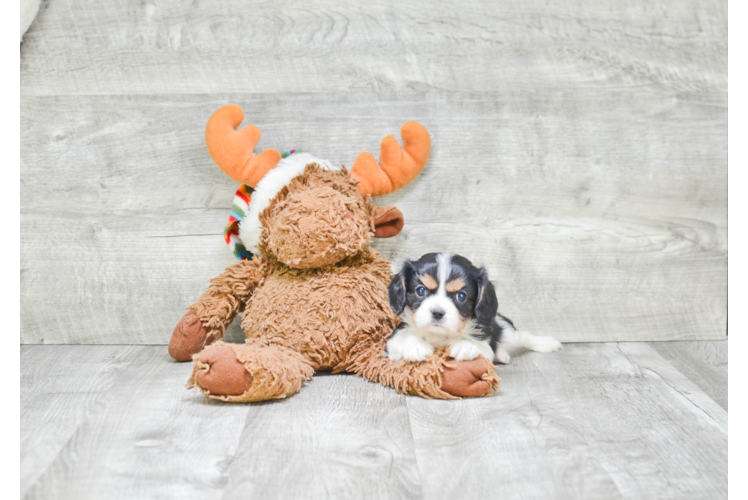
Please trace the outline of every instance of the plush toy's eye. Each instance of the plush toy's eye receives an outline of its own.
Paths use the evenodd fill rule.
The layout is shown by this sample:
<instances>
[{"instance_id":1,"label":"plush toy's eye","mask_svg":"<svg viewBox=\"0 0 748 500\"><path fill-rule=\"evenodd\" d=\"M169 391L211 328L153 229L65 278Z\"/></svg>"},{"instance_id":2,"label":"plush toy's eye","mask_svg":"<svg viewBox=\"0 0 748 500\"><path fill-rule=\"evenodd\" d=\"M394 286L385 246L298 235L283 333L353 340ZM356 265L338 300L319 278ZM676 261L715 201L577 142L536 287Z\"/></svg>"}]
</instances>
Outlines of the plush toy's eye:
<instances>
[{"instance_id":1,"label":"plush toy's eye","mask_svg":"<svg viewBox=\"0 0 748 500\"><path fill-rule=\"evenodd\" d=\"M426 287L422 286L418 286L415 291L418 296L421 297L425 296L427 291Z\"/></svg>"},{"instance_id":2,"label":"plush toy's eye","mask_svg":"<svg viewBox=\"0 0 748 500\"><path fill-rule=\"evenodd\" d=\"M463 292L458 292L455 296L456 300L461 303L465 302L465 301L467 297L465 293Z\"/></svg>"}]
</instances>

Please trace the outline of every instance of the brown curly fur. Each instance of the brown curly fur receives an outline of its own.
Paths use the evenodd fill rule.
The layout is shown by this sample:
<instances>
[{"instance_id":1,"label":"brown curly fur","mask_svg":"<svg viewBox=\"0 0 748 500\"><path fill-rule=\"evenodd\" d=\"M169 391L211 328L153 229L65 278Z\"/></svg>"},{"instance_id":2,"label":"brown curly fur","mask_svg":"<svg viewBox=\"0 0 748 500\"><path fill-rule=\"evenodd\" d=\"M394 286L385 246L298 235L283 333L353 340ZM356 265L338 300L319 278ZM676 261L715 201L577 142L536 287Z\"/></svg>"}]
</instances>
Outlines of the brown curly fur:
<instances>
[{"instance_id":1,"label":"brown curly fur","mask_svg":"<svg viewBox=\"0 0 748 500\"><path fill-rule=\"evenodd\" d=\"M226 271L211 280L211 285L198 301L188 307L188 309L195 311L204 327L208 330L210 339L215 340L223 338L225 329L231 322L237 313L243 310L246 302L250 297L252 293L260 284L269 271L269 266L266 261L261 258L257 258L250 261L240 261L228 267Z\"/></svg>"},{"instance_id":2,"label":"brown curly fur","mask_svg":"<svg viewBox=\"0 0 748 500\"><path fill-rule=\"evenodd\" d=\"M198 385L197 372L211 369L195 354L193 374L187 386L199 387L207 397L231 401L256 401L285 397L296 392L315 370L348 371L394 388L399 392L428 398L457 399L441 389L443 372L449 355L443 350L419 363L389 360L384 354L385 342L399 321L388 305L387 288L391 278L391 265L374 250L367 247L374 233L374 216L381 211L358 191L346 171L332 173L312 164L278 193L260 217L263 228L260 244L261 257L235 264L215 279L202 297L192 307L213 339L221 338L226 327L240 310L245 310L242 324L248 344L231 346L238 359L253 376L252 384L243 395L212 394ZM487 372L481 377L493 391L500 386L491 362L484 358Z\"/></svg>"},{"instance_id":3,"label":"brown curly fur","mask_svg":"<svg viewBox=\"0 0 748 500\"><path fill-rule=\"evenodd\" d=\"M260 338L266 343L284 345L304 355L311 363L315 370L335 368L347 358L347 354L362 337L375 335L379 332L394 330L396 319L389 306L382 285L389 282L391 272L389 263L379 257L377 252L368 248L335 264L321 269L296 269L280 267L265 279L263 286L257 290L247 305L242 323L242 327L249 338Z\"/></svg>"},{"instance_id":4,"label":"brown curly fur","mask_svg":"<svg viewBox=\"0 0 748 500\"><path fill-rule=\"evenodd\" d=\"M370 203L370 197L362 195L348 177L345 168L338 172L324 170L316 164L310 164L301 175L294 178L287 186L283 187L260 216L263 229L259 248L261 253L294 268L320 268L339 261L345 257L354 255L370 243L374 229L373 215L376 207Z\"/></svg>"}]
</instances>

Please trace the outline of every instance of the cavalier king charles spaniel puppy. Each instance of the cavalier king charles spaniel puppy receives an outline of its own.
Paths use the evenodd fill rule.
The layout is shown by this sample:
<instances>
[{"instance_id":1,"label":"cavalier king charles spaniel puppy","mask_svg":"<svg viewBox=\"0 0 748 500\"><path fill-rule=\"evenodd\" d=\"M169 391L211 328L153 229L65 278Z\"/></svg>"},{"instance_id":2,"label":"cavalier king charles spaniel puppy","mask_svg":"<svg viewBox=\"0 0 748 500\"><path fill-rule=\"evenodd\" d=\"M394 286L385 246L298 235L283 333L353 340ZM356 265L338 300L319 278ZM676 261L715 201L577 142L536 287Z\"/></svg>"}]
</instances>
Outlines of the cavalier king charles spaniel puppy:
<instances>
[{"instance_id":1,"label":"cavalier king charles spaniel puppy","mask_svg":"<svg viewBox=\"0 0 748 500\"><path fill-rule=\"evenodd\" d=\"M414 261L406 260L400 272L394 276L388 291L390 306L403 319L388 341L386 349L387 356L392 360L421 361L434 352L434 347L447 347L451 357L458 361L475 359L480 354L495 362L506 364L512 359L506 348L523 347L530 350L542 352L553 352L561 347L560 341L548 336L536 336L516 329L512 321L498 313L498 302L494 287L488 279L485 267L477 268L465 257L444 253L429 253Z\"/></svg>"}]
</instances>

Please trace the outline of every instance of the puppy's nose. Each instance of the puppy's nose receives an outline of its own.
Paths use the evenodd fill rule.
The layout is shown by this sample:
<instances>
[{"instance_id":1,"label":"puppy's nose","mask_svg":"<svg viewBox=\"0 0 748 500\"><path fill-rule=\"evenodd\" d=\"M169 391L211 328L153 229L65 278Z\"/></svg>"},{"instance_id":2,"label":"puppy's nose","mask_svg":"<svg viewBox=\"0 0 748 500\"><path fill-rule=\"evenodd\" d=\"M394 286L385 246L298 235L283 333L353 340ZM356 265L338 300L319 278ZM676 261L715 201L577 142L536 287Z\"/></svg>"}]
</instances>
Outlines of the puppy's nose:
<instances>
[{"instance_id":1,"label":"puppy's nose","mask_svg":"<svg viewBox=\"0 0 748 500\"><path fill-rule=\"evenodd\" d=\"M433 318L437 320L438 320L442 319L445 315L445 311L444 311L440 309L433 309L431 312Z\"/></svg>"}]
</instances>

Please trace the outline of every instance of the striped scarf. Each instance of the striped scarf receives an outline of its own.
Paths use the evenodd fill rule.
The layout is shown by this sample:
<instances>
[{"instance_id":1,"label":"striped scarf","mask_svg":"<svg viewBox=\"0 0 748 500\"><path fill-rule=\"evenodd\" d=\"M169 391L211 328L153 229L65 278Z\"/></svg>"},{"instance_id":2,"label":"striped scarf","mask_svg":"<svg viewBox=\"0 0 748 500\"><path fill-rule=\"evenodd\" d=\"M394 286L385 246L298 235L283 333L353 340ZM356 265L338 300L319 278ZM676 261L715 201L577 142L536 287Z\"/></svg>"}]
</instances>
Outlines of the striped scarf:
<instances>
[{"instance_id":1,"label":"striped scarf","mask_svg":"<svg viewBox=\"0 0 748 500\"><path fill-rule=\"evenodd\" d=\"M245 246L241 241L239 237L239 225L246 215L251 201L251 195L254 189L247 185L241 185L235 194L229 219L224 231L224 239L235 256L239 260L251 260L254 256ZM295 149L286 152L281 155L281 158L285 158L293 154L303 152Z\"/></svg>"}]
</instances>

